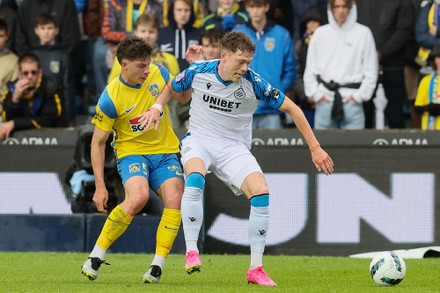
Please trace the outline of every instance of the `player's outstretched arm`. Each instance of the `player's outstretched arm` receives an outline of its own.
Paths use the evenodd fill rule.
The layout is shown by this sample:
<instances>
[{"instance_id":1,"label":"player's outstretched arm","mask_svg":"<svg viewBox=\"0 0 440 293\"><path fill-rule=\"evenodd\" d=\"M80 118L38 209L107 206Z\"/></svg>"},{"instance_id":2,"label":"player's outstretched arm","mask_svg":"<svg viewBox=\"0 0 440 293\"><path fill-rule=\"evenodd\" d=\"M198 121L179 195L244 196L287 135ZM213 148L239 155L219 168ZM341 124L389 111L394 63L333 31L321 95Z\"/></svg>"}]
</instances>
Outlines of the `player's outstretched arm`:
<instances>
[{"instance_id":1,"label":"player's outstretched arm","mask_svg":"<svg viewBox=\"0 0 440 293\"><path fill-rule=\"evenodd\" d=\"M279 109L280 110L287 113L291 116L297 127L301 133L304 137L309 147L311 154L312 160L316 167L319 172L322 172L328 175L332 174L334 170L334 165L333 161L329 155L322 149L311 128L302 111L293 101L286 97L283 102Z\"/></svg>"},{"instance_id":2,"label":"player's outstretched arm","mask_svg":"<svg viewBox=\"0 0 440 293\"><path fill-rule=\"evenodd\" d=\"M92 168L94 173L95 181L95 192L93 198L99 212L103 213L107 213L108 191L107 191L104 179L104 172L105 152L106 142L108 138L110 133L100 129L99 127L95 126L94 132L92 137L91 146L91 156Z\"/></svg>"}]
</instances>

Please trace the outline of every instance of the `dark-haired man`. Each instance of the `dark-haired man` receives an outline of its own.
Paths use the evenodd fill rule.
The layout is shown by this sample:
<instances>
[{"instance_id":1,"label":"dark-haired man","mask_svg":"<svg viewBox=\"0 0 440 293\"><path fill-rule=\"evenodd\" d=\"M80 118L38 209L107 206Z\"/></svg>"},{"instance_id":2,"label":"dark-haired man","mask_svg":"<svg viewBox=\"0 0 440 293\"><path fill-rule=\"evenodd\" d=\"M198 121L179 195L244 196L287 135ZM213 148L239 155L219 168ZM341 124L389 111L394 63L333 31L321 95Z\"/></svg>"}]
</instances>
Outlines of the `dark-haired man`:
<instances>
[{"instance_id":1,"label":"dark-haired man","mask_svg":"<svg viewBox=\"0 0 440 293\"><path fill-rule=\"evenodd\" d=\"M2 118L3 122L0 126L0 138L7 139L13 131L33 128L52 127L59 126L62 109L61 99L57 92L49 92L47 89L38 57L30 53L27 53L19 58L18 62L19 66L18 81L9 84L3 96L3 107Z\"/></svg>"},{"instance_id":2,"label":"dark-haired man","mask_svg":"<svg viewBox=\"0 0 440 293\"><path fill-rule=\"evenodd\" d=\"M149 269L143 276L143 283L158 283L161 276L163 266L178 232L181 220L180 205L183 188L183 174L176 154L179 149L179 142L172 128L167 109L162 110L164 103L156 99L170 78L169 72L162 66L151 64L153 47L139 37L128 37L118 44L116 55L121 66L121 74L108 84L98 101L96 108L96 114L92 120L95 125L91 146L91 156L96 188L93 198L98 210L103 213L107 212L108 193L104 180L104 166L106 141L113 130L113 146L117 161L117 165L125 191L125 199L110 212L95 246L80 270L89 280L95 280L98 276L98 268L105 262L104 258L108 249L125 231L133 218L145 205L149 198L149 188L153 189L164 201L164 209L157 233L156 253ZM154 128L141 126L141 114L147 110L157 113L157 117L163 117L162 123Z\"/></svg>"}]
</instances>

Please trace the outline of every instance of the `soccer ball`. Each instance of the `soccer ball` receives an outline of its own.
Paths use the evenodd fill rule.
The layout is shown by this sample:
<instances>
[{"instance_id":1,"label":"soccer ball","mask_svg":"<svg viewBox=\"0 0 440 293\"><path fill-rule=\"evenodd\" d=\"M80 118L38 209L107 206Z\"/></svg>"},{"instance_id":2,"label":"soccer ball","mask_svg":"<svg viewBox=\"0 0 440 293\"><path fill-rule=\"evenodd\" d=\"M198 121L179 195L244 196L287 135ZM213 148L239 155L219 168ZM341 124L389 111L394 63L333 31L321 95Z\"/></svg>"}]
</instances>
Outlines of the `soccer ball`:
<instances>
[{"instance_id":1,"label":"soccer ball","mask_svg":"<svg viewBox=\"0 0 440 293\"><path fill-rule=\"evenodd\" d=\"M375 283L381 286L393 286L398 284L402 281L405 276L406 272L406 265L403 259L393 251L379 252L372 260L369 267L370 269L370 274Z\"/></svg>"}]
</instances>

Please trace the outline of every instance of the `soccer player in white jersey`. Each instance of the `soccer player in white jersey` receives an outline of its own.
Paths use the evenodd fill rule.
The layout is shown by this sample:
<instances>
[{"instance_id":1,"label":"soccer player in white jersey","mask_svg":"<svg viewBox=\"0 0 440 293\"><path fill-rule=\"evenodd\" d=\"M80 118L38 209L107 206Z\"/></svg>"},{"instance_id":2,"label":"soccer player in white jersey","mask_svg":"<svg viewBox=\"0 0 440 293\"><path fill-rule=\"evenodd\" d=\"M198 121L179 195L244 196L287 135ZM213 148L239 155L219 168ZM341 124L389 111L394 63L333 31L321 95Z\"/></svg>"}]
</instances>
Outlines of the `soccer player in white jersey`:
<instances>
[{"instance_id":1,"label":"soccer player in white jersey","mask_svg":"<svg viewBox=\"0 0 440 293\"><path fill-rule=\"evenodd\" d=\"M169 85L174 98L181 102L191 101L189 129L181 143L181 159L186 177L185 187L181 207L182 221L187 249L185 269L190 274L201 270L202 264L200 260L197 242L203 219L202 193L205 183L205 174L210 170L233 190L236 195L244 194L250 201L249 231L251 256L250 266L246 277L248 282L264 286L276 286L275 282L271 280L264 270L262 261L269 224L269 192L264 175L254 156L250 153L252 130L252 115L261 99L273 107L289 114L304 137L310 149L312 160L318 170L328 175L332 174L334 166L332 159L321 147L314 135L301 109L281 92L269 84L256 73L249 68L256 47L245 34L238 32L229 32L222 39L221 59L199 62L191 62L202 58L202 47L192 45L187 53L187 59L191 64L189 68L177 75Z\"/></svg>"}]
</instances>

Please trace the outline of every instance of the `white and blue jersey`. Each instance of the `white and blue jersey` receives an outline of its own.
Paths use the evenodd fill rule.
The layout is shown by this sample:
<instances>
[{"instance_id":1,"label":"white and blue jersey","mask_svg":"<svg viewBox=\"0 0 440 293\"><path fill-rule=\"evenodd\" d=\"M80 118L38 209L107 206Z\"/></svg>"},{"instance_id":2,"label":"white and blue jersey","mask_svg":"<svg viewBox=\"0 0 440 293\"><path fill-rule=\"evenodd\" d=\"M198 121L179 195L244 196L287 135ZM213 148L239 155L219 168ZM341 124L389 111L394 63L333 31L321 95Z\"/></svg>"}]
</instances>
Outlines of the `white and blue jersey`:
<instances>
[{"instance_id":1,"label":"white and blue jersey","mask_svg":"<svg viewBox=\"0 0 440 293\"><path fill-rule=\"evenodd\" d=\"M218 138L242 142L250 149L252 138L252 117L257 107L260 100L265 102L273 108L278 109L283 102L285 97L284 93L273 87L255 72L249 69L238 82L225 81L220 78L218 71L219 60L206 61L194 63L188 68L176 76L172 83L173 91L180 92L192 89L192 98L191 102L189 123L191 135L198 134L214 138Z\"/></svg>"}]
</instances>

